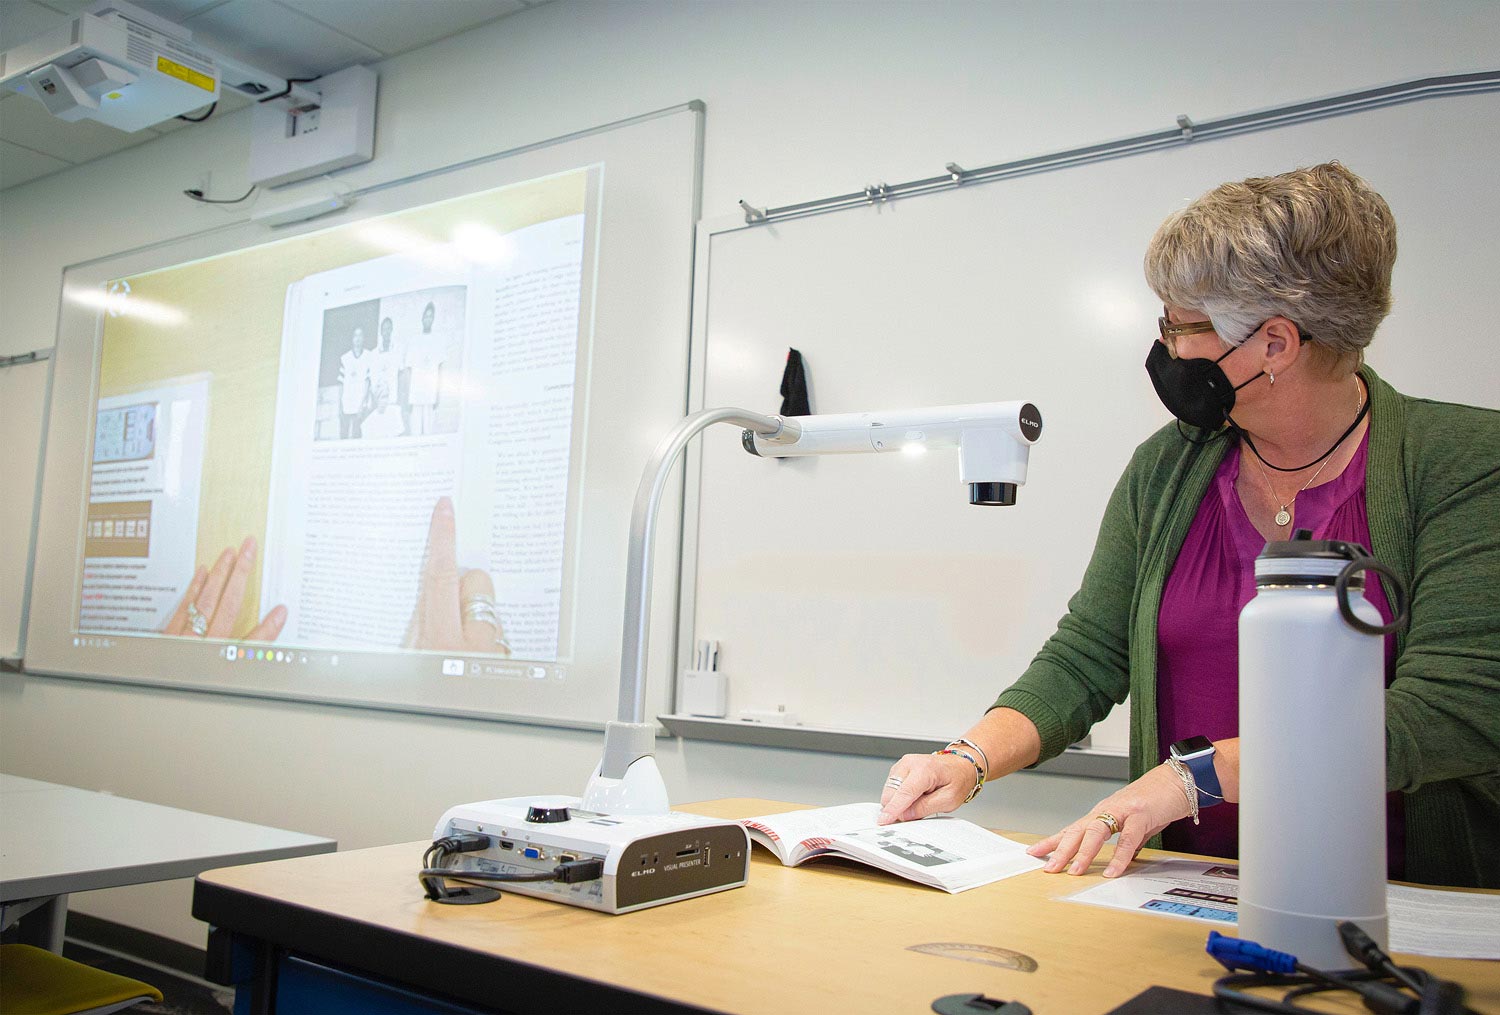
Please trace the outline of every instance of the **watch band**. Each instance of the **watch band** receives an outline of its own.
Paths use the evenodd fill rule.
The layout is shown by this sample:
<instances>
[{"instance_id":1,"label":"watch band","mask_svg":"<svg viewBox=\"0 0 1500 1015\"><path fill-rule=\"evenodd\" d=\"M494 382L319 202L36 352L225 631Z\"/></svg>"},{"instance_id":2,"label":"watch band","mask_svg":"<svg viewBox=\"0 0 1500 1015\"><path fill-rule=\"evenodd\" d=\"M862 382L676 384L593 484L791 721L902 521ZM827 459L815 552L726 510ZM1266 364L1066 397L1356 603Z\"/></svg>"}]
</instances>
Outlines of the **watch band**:
<instances>
[{"instance_id":1,"label":"watch band","mask_svg":"<svg viewBox=\"0 0 1500 1015\"><path fill-rule=\"evenodd\" d=\"M1193 778L1198 798L1198 808L1205 809L1223 802L1223 792L1214 766L1215 750L1210 742L1206 749L1198 745L1187 747L1188 741L1179 741L1171 746L1171 755L1186 765Z\"/></svg>"}]
</instances>

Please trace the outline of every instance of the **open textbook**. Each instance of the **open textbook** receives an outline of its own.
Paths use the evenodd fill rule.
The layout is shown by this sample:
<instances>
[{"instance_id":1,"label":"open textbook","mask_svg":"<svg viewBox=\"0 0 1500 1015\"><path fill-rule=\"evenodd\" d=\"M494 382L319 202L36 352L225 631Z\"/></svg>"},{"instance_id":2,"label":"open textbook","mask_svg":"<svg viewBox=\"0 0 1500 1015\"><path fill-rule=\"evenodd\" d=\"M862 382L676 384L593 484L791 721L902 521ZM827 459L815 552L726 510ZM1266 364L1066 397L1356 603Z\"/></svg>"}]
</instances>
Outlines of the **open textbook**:
<instances>
[{"instance_id":1,"label":"open textbook","mask_svg":"<svg viewBox=\"0 0 1500 1015\"><path fill-rule=\"evenodd\" d=\"M752 840L769 849L787 866L796 866L813 859L830 856L851 859L952 894L1043 867L1043 861L1026 854L1025 846L964 820L942 815L917 821L877 826L878 803L858 803L838 806L788 812L742 820Z\"/></svg>"},{"instance_id":2,"label":"open textbook","mask_svg":"<svg viewBox=\"0 0 1500 1015\"><path fill-rule=\"evenodd\" d=\"M457 566L489 571L509 647L516 658L552 662L558 654L581 305L585 216L576 213L506 233L493 258L479 261L431 246L309 275L289 286L286 297L261 612L286 605L288 640L299 646L393 650L404 646L418 593L430 522L439 498L451 498L455 510Z\"/></svg>"}]
</instances>

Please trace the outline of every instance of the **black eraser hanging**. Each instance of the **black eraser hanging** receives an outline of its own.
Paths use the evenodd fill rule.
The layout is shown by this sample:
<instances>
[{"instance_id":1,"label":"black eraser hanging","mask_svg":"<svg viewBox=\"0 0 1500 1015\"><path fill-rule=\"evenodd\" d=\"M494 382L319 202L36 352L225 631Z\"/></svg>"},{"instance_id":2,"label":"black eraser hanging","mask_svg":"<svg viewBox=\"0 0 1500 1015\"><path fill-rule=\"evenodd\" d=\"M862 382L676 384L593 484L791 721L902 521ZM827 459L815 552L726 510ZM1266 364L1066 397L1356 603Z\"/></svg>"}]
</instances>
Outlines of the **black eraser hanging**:
<instances>
[{"instance_id":1,"label":"black eraser hanging","mask_svg":"<svg viewBox=\"0 0 1500 1015\"><path fill-rule=\"evenodd\" d=\"M782 399L780 414L784 416L805 416L811 414L806 377L802 355L796 348L789 348L780 388Z\"/></svg>"}]
</instances>

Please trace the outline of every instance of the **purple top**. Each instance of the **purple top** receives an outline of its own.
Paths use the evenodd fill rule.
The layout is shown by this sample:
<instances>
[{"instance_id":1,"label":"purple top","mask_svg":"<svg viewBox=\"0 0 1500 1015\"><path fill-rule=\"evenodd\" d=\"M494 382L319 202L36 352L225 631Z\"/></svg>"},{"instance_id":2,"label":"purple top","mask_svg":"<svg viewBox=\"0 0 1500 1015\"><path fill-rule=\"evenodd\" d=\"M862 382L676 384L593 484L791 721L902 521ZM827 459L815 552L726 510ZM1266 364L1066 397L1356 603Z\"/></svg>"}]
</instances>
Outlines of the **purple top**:
<instances>
[{"instance_id":1,"label":"purple top","mask_svg":"<svg viewBox=\"0 0 1500 1015\"><path fill-rule=\"evenodd\" d=\"M1218 469L1190 527L1164 589L1158 619L1157 701L1160 757L1166 758L1170 743L1198 734L1215 741L1238 736L1238 616L1255 593L1254 562L1266 542L1250 520L1234 487L1242 461L1241 446L1229 450ZM1370 547L1370 532L1364 495L1368 442L1368 431L1347 468L1333 480L1296 495L1294 526L1311 529L1316 539L1338 539ZM1162 832L1166 849L1225 857L1238 857L1238 807L1226 802L1202 811L1198 827L1187 820L1174 823ZM1399 879L1404 869L1404 815L1400 792L1387 797L1388 876ZM1365 594L1387 623L1393 617L1380 581L1367 584ZM1394 636L1385 637L1386 685L1394 672Z\"/></svg>"}]
</instances>

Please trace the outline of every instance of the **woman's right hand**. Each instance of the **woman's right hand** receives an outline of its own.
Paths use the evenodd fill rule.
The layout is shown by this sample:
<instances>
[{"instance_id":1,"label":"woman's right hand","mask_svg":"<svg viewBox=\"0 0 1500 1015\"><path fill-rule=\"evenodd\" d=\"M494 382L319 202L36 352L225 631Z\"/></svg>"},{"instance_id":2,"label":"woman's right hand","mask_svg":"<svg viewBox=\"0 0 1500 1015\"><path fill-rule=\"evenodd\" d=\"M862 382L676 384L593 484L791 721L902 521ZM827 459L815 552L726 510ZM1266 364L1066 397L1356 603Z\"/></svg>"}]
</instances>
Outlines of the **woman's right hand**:
<instances>
[{"instance_id":1,"label":"woman's right hand","mask_svg":"<svg viewBox=\"0 0 1500 1015\"><path fill-rule=\"evenodd\" d=\"M951 754L908 754L899 759L891 768L881 799L881 810L876 822L881 825L919 819L930 815L954 810L966 800L975 787L976 767L963 757ZM899 785L893 786L892 781L898 781Z\"/></svg>"},{"instance_id":2,"label":"woman's right hand","mask_svg":"<svg viewBox=\"0 0 1500 1015\"><path fill-rule=\"evenodd\" d=\"M456 523L453 504L448 496L437 499L432 513L418 596L403 643L405 648L511 655L495 608L493 581L486 571L475 569L459 572L456 560ZM472 605L486 603L488 610Z\"/></svg>"}]
</instances>

